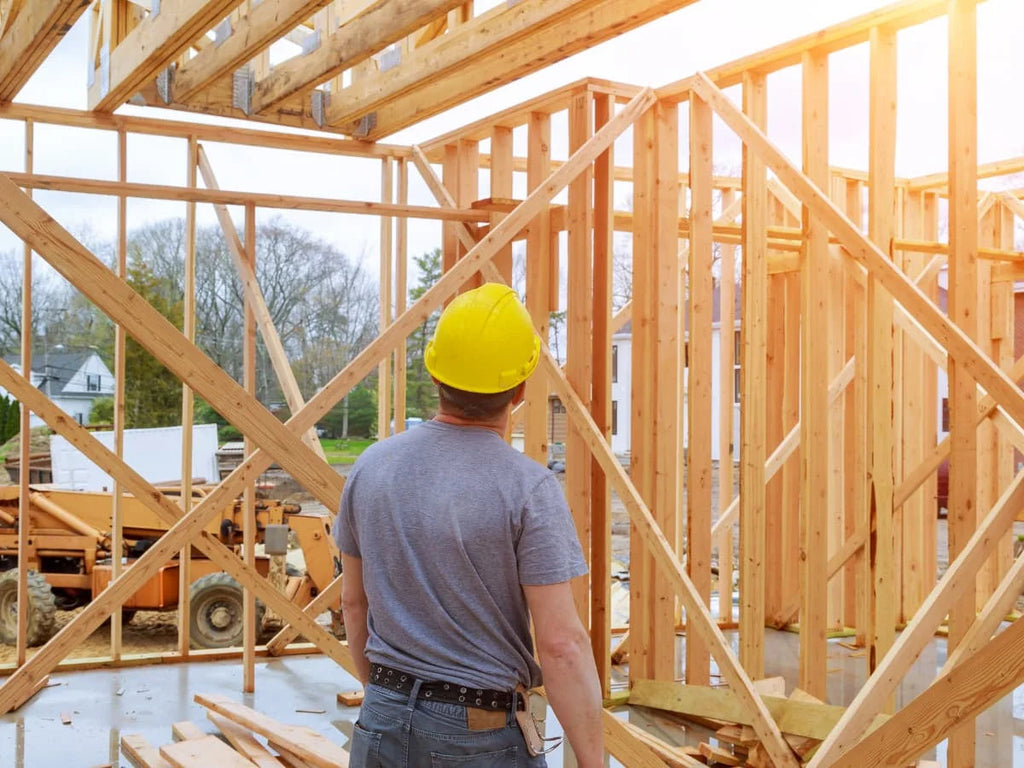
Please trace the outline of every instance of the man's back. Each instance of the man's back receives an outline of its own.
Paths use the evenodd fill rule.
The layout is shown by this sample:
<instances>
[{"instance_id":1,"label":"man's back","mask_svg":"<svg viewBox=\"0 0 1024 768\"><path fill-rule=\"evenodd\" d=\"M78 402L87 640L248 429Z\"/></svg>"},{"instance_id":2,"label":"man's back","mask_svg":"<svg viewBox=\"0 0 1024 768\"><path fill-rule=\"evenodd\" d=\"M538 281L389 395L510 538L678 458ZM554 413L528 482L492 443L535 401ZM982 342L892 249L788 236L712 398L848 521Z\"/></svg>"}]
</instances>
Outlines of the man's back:
<instances>
[{"instance_id":1,"label":"man's back","mask_svg":"<svg viewBox=\"0 0 1024 768\"><path fill-rule=\"evenodd\" d=\"M520 584L557 584L587 571L560 487L549 471L510 448L492 430L429 422L371 447L354 467L346 486L339 523L339 545L345 554L362 558L364 583L369 604L367 656L371 661L406 670L423 679L442 679L482 688L511 689L521 682L528 686L540 685L540 671L534 659L527 608Z\"/></svg>"}]
</instances>

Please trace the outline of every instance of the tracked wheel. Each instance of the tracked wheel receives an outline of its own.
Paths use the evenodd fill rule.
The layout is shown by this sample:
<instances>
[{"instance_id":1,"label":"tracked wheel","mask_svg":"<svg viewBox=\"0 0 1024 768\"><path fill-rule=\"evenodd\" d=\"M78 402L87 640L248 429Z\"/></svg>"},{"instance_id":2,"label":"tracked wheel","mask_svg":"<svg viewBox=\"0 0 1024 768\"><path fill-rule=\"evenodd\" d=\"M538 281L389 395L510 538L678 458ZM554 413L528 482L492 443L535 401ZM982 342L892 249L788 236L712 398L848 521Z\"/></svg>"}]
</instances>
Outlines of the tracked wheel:
<instances>
[{"instance_id":1,"label":"tracked wheel","mask_svg":"<svg viewBox=\"0 0 1024 768\"><path fill-rule=\"evenodd\" d=\"M27 646L38 646L44 644L55 632L56 607L54 596L50 585L40 573L31 569L27 575L29 605L26 638ZM17 640L18 605L18 569L9 569L0 574L0 642L10 645L16 644Z\"/></svg>"},{"instance_id":2,"label":"tracked wheel","mask_svg":"<svg viewBox=\"0 0 1024 768\"><path fill-rule=\"evenodd\" d=\"M236 580L225 572L208 574L194 582L190 590L190 643L192 648L225 648L241 646L243 642L244 623L243 618L243 590ZM256 601L256 626L258 631L261 626L265 609L261 601Z\"/></svg>"}]
</instances>

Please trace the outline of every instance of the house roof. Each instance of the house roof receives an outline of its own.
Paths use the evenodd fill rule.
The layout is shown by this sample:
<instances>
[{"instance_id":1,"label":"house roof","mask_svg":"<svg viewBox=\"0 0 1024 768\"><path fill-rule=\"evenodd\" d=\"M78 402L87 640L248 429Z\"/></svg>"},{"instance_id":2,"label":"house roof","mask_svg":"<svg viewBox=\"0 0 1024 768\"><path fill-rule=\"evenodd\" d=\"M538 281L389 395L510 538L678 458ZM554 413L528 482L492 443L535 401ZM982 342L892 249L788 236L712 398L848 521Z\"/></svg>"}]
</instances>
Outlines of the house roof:
<instances>
[{"instance_id":1,"label":"house roof","mask_svg":"<svg viewBox=\"0 0 1024 768\"><path fill-rule=\"evenodd\" d=\"M32 355L32 371L39 376L46 377L39 383L40 388L47 380L53 388L59 387L63 388L91 356L97 354L94 350L79 350L81 351L50 352ZM20 365L21 357L19 353L4 355L4 360L12 365Z\"/></svg>"}]
</instances>

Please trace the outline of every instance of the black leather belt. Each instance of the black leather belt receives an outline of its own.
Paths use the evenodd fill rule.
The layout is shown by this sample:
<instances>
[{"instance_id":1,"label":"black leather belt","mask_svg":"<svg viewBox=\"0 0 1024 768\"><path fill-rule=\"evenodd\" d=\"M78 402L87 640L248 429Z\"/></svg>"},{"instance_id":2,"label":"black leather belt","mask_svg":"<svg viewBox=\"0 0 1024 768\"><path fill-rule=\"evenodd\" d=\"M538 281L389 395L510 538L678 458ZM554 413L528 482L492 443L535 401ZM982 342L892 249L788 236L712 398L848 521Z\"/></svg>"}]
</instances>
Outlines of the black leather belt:
<instances>
[{"instance_id":1,"label":"black leather belt","mask_svg":"<svg viewBox=\"0 0 1024 768\"><path fill-rule=\"evenodd\" d=\"M452 682L436 681L422 681L417 698L445 702L494 711L512 711L514 703L516 709L521 710L525 708L523 697L516 695L515 691L481 689ZM410 693L417 678L410 673L371 662L369 682L401 693Z\"/></svg>"}]
</instances>

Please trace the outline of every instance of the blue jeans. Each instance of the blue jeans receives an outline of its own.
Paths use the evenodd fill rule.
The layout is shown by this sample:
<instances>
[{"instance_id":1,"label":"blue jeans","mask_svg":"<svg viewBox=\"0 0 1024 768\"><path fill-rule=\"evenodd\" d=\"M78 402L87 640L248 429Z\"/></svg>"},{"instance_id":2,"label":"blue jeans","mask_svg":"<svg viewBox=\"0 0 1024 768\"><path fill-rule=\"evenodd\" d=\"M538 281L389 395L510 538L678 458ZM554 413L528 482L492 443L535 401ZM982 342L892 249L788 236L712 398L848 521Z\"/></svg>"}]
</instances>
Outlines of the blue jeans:
<instances>
[{"instance_id":1,"label":"blue jeans","mask_svg":"<svg viewBox=\"0 0 1024 768\"><path fill-rule=\"evenodd\" d=\"M486 730L470 730L467 726L467 708L463 706L417 698L420 683L416 682L409 695L371 684L366 686L359 717L355 725L350 748L350 768L547 768L544 756L530 757L513 713L508 713L503 727Z\"/></svg>"}]
</instances>

